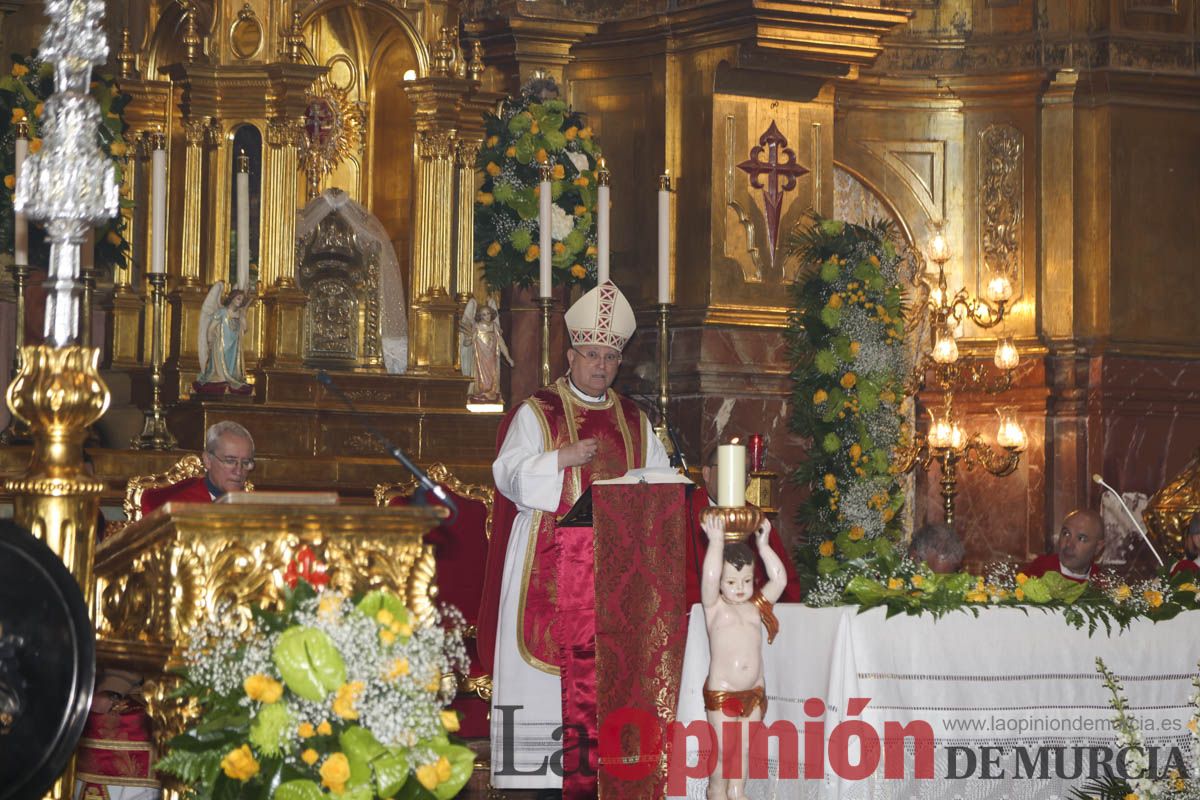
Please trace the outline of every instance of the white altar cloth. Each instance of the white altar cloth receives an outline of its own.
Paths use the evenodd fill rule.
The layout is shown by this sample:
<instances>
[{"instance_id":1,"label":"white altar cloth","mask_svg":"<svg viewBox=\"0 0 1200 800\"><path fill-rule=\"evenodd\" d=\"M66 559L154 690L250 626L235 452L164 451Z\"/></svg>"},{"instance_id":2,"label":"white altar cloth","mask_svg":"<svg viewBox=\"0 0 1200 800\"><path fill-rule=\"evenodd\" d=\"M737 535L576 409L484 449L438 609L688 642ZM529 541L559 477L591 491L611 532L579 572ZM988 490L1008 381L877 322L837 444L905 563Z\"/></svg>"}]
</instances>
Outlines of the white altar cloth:
<instances>
[{"instance_id":1,"label":"white altar cloth","mask_svg":"<svg viewBox=\"0 0 1200 800\"><path fill-rule=\"evenodd\" d=\"M1102 627L1091 636L1067 624L1061 615L1037 610L981 609L978 616L956 611L935 621L931 616L886 618L883 608L859 614L855 607L811 608L796 604L776 605L781 631L772 645L762 643L769 708L764 723L789 719L799 731L799 779L780 780L777 742L772 741L766 779L750 780L746 787L751 798L1062 798L1086 780L1091 760L1119 750L1107 691L1095 669L1097 656L1123 681L1132 716L1142 722L1144 738L1165 760L1175 746L1190 766L1189 700L1200 654L1200 614L1186 612L1167 622L1136 621L1128 630L1109 636ZM885 779L883 760L873 775L861 780L842 780L830 767L827 753L823 779L804 779L804 723L823 720L825 739L847 715L849 698L869 698L869 705L856 716L881 733L886 722L905 724L924 719L934 730L934 780L914 780L914 740L907 740L904 779ZM683 723L705 719L701 691L710 661L702 608L692 608L676 719ZM809 716L802 707L807 698L820 698L828 707L822 718ZM702 799L707 781L688 778L687 796ZM688 764L697 764L698 743L688 740ZM1005 748L987 752L992 777L984 778L984 747ZM954 750L954 780L948 779L950 748ZM859 752L852 746L848 763L857 765ZM1084 777L1072 780L1079 757Z\"/></svg>"}]
</instances>

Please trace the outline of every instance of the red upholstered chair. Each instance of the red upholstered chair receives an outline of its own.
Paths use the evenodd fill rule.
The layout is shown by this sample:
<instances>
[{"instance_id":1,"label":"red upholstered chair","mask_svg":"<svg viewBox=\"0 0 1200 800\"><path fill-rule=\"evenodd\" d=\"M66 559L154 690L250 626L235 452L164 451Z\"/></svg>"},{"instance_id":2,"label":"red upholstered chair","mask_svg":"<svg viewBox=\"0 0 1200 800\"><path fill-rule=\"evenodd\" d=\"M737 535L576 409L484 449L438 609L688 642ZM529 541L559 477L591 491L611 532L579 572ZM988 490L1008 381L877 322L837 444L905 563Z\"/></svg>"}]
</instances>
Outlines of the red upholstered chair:
<instances>
[{"instance_id":1,"label":"red upholstered chair","mask_svg":"<svg viewBox=\"0 0 1200 800\"><path fill-rule=\"evenodd\" d=\"M180 498L183 493L178 491L186 485L201 484L206 471L200 456L193 454L185 456L164 472L130 478L127 484L123 506L127 522L137 521L146 514L174 499ZM195 494L197 498L202 497L207 498L207 490L201 492L192 492L187 495ZM253 484L246 482L245 491L250 492L254 490Z\"/></svg>"},{"instance_id":2,"label":"red upholstered chair","mask_svg":"<svg viewBox=\"0 0 1200 800\"><path fill-rule=\"evenodd\" d=\"M452 523L439 526L427 534L426 541L434 546L439 601L455 606L461 611L468 625L466 644L471 663L470 675L459 684L459 695L452 706L463 713L460 735L467 737L485 737L489 735L488 716L491 693L491 677L481 671L477 654L475 634L482 591L488 544L491 534L494 489L489 486L470 484L459 481L444 464L436 463L429 468L430 477L451 492L460 512ZM374 498L378 506L408 505L416 488L415 479L401 483L377 485Z\"/></svg>"}]
</instances>

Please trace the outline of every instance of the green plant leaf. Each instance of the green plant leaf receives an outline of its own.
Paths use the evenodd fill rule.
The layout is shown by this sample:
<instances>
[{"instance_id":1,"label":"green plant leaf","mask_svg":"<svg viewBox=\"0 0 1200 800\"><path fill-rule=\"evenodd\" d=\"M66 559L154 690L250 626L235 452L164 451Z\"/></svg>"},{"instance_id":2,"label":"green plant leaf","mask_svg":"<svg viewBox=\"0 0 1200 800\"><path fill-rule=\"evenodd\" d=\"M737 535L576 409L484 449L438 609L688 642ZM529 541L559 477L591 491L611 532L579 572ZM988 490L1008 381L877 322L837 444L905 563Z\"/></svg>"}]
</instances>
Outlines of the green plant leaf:
<instances>
[{"instance_id":1,"label":"green plant leaf","mask_svg":"<svg viewBox=\"0 0 1200 800\"><path fill-rule=\"evenodd\" d=\"M346 680L346 669L344 661L329 635L317 629L301 626L296 626L282 632L272 652L272 659L288 689L305 699L315 702L323 700L329 692L339 688Z\"/></svg>"},{"instance_id":2,"label":"green plant leaf","mask_svg":"<svg viewBox=\"0 0 1200 800\"><path fill-rule=\"evenodd\" d=\"M289 781L282 784L275 791L272 800L327 800L320 787L312 780L303 779Z\"/></svg>"}]
</instances>

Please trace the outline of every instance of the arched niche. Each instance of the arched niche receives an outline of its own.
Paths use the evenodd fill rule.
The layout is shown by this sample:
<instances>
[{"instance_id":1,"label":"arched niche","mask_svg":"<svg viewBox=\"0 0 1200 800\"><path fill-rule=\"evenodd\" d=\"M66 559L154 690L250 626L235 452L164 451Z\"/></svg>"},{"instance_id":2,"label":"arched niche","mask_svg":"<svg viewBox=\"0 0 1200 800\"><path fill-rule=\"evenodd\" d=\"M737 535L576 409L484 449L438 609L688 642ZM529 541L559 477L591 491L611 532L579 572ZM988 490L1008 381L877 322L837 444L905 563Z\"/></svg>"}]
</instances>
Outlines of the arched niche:
<instances>
[{"instance_id":1,"label":"arched niche","mask_svg":"<svg viewBox=\"0 0 1200 800\"><path fill-rule=\"evenodd\" d=\"M392 243L408 286L414 156L414 129L413 108L403 88L404 74L426 75L429 54L411 19L392 5L378 0L329 0L301 9L304 32L313 63L329 68L326 80L343 92L366 113L362 149L343 159L319 184L319 189L338 188L369 209L382 223Z\"/></svg>"},{"instance_id":2,"label":"arched niche","mask_svg":"<svg viewBox=\"0 0 1200 800\"><path fill-rule=\"evenodd\" d=\"M231 285L236 282L237 277L240 199L239 194L239 161L244 155L247 169L248 216L247 221L249 245L248 249L251 284L256 280L260 241L261 220L262 155L263 139L261 131L253 124L246 123L235 126L230 134L229 163L229 184L230 188L228 228L229 234L228 275Z\"/></svg>"}]
</instances>

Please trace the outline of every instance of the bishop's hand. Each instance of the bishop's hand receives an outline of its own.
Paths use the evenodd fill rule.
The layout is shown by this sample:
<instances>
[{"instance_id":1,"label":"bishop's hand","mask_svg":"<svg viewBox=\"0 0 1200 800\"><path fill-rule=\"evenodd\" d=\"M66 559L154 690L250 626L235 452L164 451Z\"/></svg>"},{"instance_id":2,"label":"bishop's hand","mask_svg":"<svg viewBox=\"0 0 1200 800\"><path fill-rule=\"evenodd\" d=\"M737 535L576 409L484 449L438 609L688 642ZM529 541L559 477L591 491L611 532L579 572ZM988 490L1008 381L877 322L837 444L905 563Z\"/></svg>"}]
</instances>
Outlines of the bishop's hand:
<instances>
[{"instance_id":1,"label":"bishop's hand","mask_svg":"<svg viewBox=\"0 0 1200 800\"><path fill-rule=\"evenodd\" d=\"M590 463L595 456L598 448L598 441L593 438L586 438L563 447L558 450L558 466L560 470L572 467L580 466Z\"/></svg>"}]
</instances>

